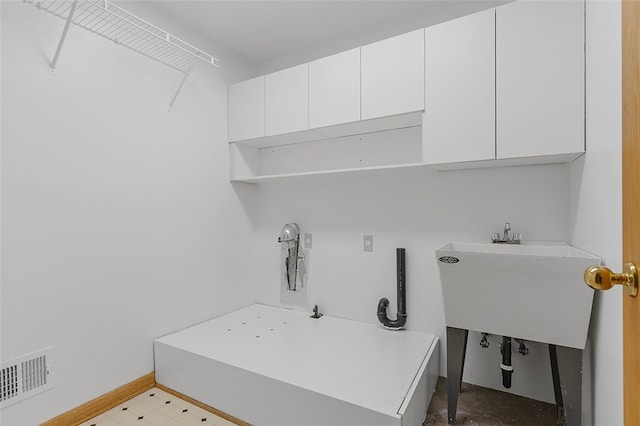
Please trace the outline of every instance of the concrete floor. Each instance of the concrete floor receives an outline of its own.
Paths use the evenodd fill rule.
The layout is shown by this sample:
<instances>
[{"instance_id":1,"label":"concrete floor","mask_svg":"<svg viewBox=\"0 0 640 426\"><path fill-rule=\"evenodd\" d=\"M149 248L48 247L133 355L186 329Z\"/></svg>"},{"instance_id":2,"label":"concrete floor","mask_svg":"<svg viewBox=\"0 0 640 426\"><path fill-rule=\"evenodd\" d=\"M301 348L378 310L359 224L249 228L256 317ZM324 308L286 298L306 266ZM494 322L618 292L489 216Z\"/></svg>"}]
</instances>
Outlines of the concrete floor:
<instances>
[{"instance_id":1,"label":"concrete floor","mask_svg":"<svg viewBox=\"0 0 640 426\"><path fill-rule=\"evenodd\" d=\"M523 397L495 390L469 384L463 383L461 392L459 396L456 420L456 425L464 425L507 426L556 426L563 423L557 421L557 410L555 405L533 400ZM432 426L447 425L447 383L445 378L439 377L435 392L431 401L423 426Z\"/></svg>"}]
</instances>

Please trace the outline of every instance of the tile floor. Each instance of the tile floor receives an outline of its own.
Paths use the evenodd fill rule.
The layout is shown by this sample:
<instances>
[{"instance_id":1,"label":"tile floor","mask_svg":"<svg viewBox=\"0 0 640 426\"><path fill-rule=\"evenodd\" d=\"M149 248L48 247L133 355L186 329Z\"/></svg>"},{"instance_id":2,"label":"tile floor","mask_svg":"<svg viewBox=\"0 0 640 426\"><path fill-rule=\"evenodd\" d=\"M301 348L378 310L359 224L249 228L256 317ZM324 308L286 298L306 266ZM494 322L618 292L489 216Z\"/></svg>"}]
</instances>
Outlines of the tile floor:
<instances>
[{"instance_id":1,"label":"tile floor","mask_svg":"<svg viewBox=\"0 0 640 426\"><path fill-rule=\"evenodd\" d=\"M83 426L118 426L127 425L146 426L150 425L159 426L184 426L188 425L219 426L231 426L235 424L228 421L157 388L154 388L141 394L103 414L80 425Z\"/></svg>"}]
</instances>

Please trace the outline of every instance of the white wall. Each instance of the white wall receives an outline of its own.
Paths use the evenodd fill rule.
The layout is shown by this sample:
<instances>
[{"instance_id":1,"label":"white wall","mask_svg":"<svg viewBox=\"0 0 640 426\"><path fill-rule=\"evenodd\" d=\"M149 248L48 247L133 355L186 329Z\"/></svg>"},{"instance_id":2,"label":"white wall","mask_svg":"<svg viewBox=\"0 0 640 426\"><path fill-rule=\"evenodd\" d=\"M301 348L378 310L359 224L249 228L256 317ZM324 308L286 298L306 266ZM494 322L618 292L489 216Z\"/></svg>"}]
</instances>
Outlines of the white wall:
<instances>
[{"instance_id":1,"label":"white wall","mask_svg":"<svg viewBox=\"0 0 640 426\"><path fill-rule=\"evenodd\" d=\"M256 293L261 302L278 305L277 287L266 283L277 276L277 245L275 241L282 224L296 220L305 232L314 233L314 247L311 251L311 304L318 303L325 313L375 323L375 304L380 297L387 295L395 306L394 247L405 246L408 250L408 328L444 335L444 317L434 250L450 240L487 238L488 233L500 230L503 222L509 220L518 232L523 231L527 239L565 240L600 256L614 269L620 269L621 256L620 164L620 3L616 0L587 0L587 125L586 134L589 153L571 165L486 170L392 177L332 177L260 186L256 221L258 264ZM593 380L594 424L622 424L621 317L620 291L616 289L604 294L596 294L590 336L593 345L592 366L586 380ZM533 344L529 357L514 356L515 376L511 392L554 403L546 346ZM479 335L471 333L464 380L501 390L498 338L492 336L490 350L479 349ZM263 64L258 70L262 73L284 68L353 46L343 40ZM375 250L373 254L362 253L362 234L374 234ZM443 362L442 375L447 372ZM602 202L603 193L608 201Z\"/></svg>"},{"instance_id":2,"label":"white wall","mask_svg":"<svg viewBox=\"0 0 640 426\"><path fill-rule=\"evenodd\" d=\"M166 108L182 76L177 72L87 32L72 27L62 52L56 77L49 74L48 66L65 22L22 2L2 2L2 136L2 235L1 356L4 361L53 344L56 388L2 410L3 425L35 425L154 370L152 339L254 302L245 256L251 256L253 187L233 187L228 181L228 148L226 142L227 79L238 79L243 67L225 54L223 70L205 69L194 73L180 94L172 114ZM215 54L215 46L201 46Z\"/></svg>"},{"instance_id":3,"label":"white wall","mask_svg":"<svg viewBox=\"0 0 640 426\"><path fill-rule=\"evenodd\" d=\"M617 271L621 271L622 259L621 135L621 6L619 0L587 0L587 39L586 64L587 154L571 166L571 235L572 243L602 257L605 264ZM616 288L605 292L596 292L590 334L592 342L594 421L596 425L623 425L622 350L622 297L620 289Z\"/></svg>"},{"instance_id":4,"label":"white wall","mask_svg":"<svg viewBox=\"0 0 640 426\"><path fill-rule=\"evenodd\" d=\"M409 328L444 336L444 315L434 250L452 240L484 239L508 222L527 239L566 240L603 257L613 269L621 267L620 203L599 204L601 192L619 201L620 175L600 171L619 167L619 2L588 1L587 46L588 155L573 164L383 176L327 176L258 186L227 183L226 110L226 83L241 80L247 71L230 56L222 57L225 70L201 70L188 81L171 115L165 110L181 75L101 39L72 29L55 77L48 74L48 62L56 46L63 22L23 3L1 3L2 34L1 79L2 101L2 218L1 356L4 360L54 344L57 356L55 389L1 411L4 424L34 425L153 370L151 342L154 338L255 301L278 305L279 249L276 239L284 223L295 221L314 237L310 268L311 301L327 314L375 323L375 305L385 295L395 304L395 247L407 247ZM622 424L621 327L611 326L620 316L620 293L615 290L597 297L592 324L595 406L595 424ZM514 356L515 372L512 392L553 402L546 346L532 344L529 357ZM471 334L464 380L501 389L497 339L487 351L478 348L479 335ZM322 49L264 64L265 72L324 55ZM374 253L362 253L362 234L374 235ZM248 263L256 264L249 277Z\"/></svg>"},{"instance_id":5,"label":"white wall","mask_svg":"<svg viewBox=\"0 0 640 426\"><path fill-rule=\"evenodd\" d=\"M395 247L405 247L407 251L408 328L436 334L445 339L443 303L435 254L437 248L453 240L487 240L492 232L500 232L507 221L528 240L569 240L569 165L548 165L400 175L362 176L327 176L259 185L256 222L256 292L259 302L279 305L279 247L276 241L282 227L287 222L297 221L303 231L313 233L309 278L312 304L317 304L325 314L378 324L375 306L381 297L389 297L394 308L396 303ZM525 358L514 354L513 392L552 402L553 394L547 345L530 344L531 354ZM497 339L492 340L491 348L483 352L478 344L480 335L473 333L470 337L464 380L501 389L500 358ZM362 249L363 234L374 235L374 253L364 253ZM446 376L445 347L443 339L441 373Z\"/></svg>"}]
</instances>

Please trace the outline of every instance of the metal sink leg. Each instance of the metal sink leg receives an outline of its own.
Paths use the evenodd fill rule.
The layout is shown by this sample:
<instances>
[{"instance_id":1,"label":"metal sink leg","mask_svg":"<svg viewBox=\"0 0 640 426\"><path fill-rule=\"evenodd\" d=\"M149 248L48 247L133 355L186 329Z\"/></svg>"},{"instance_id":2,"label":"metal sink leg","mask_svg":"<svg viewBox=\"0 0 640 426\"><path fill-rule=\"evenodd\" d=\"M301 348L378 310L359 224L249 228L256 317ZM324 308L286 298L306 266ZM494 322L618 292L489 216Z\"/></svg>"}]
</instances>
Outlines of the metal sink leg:
<instances>
[{"instance_id":1,"label":"metal sink leg","mask_svg":"<svg viewBox=\"0 0 640 426\"><path fill-rule=\"evenodd\" d=\"M581 420L582 414L582 372L583 350L549 344L549 350L555 398L558 409L559 420L564 417L564 422L565 426L578 426L582 424Z\"/></svg>"},{"instance_id":2,"label":"metal sink leg","mask_svg":"<svg viewBox=\"0 0 640 426\"><path fill-rule=\"evenodd\" d=\"M455 424L456 413L457 409L458 395L460 392L462 381L468 336L469 330L461 329L451 327L447 327L447 373L448 395L448 424Z\"/></svg>"}]
</instances>

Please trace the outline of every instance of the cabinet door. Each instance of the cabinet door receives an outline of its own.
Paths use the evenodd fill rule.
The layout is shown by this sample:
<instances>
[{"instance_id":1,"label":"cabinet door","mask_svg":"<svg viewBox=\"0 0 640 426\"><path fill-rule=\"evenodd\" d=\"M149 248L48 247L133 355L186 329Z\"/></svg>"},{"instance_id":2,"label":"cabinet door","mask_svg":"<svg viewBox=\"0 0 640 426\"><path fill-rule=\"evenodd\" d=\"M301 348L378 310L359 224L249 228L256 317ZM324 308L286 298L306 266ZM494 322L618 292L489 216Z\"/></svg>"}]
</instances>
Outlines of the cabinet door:
<instances>
[{"instance_id":1,"label":"cabinet door","mask_svg":"<svg viewBox=\"0 0 640 426\"><path fill-rule=\"evenodd\" d=\"M426 66L425 73L425 113L423 121L423 157L425 162L432 164L495 159L495 10L492 9L427 28L425 35Z\"/></svg>"},{"instance_id":2,"label":"cabinet door","mask_svg":"<svg viewBox=\"0 0 640 426\"><path fill-rule=\"evenodd\" d=\"M266 136L276 135L309 129L308 98L308 63L288 69L270 74L265 77L266 109Z\"/></svg>"},{"instance_id":3,"label":"cabinet door","mask_svg":"<svg viewBox=\"0 0 640 426\"><path fill-rule=\"evenodd\" d=\"M360 48L357 48L314 61L309 63L309 128L315 128L351 122L360 121Z\"/></svg>"},{"instance_id":4,"label":"cabinet door","mask_svg":"<svg viewBox=\"0 0 640 426\"><path fill-rule=\"evenodd\" d=\"M228 93L228 137L231 142L261 137L265 136L265 78L262 76L249 80L245 81L229 86Z\"/></svg>"},{"instance_id":5,"label":"cabinet door","mask_svg":"<svg viewBox=\"0 0 640 426\"><path fill-rule=\"evenodd\" d=\"M517 1L496 9L497 135L497 158L509 158L558 154L584 151L584 75L585 71L584 42L584 1Z\"/></svg>"},{"instance_id":6,"label":"cabinet door","mask_svg":"<svg viewBox=\"0 0 640 426\"><path fill-rule=\"evenodd\" d=\"M361 47L362 120L423 110L424 106L424 29L422 29Z\"/></svg>"}]
</instances>

